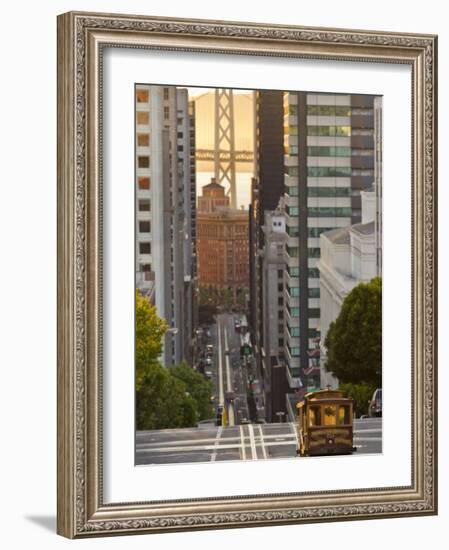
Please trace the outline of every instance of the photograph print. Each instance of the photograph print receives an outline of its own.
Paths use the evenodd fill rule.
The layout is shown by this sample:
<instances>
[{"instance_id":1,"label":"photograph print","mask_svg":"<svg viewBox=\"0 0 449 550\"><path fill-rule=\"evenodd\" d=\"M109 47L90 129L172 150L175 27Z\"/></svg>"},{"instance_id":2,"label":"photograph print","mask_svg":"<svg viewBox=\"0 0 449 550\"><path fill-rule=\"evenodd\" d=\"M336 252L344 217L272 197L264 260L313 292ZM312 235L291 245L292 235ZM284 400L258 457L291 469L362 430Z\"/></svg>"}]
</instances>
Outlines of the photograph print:
<instances>
[{"instance_id":1,"label":"photograph print","mask_svg":"<svg viewBox=\"0 0 449 550\"><path fill-rule=\"evenodd\" d=\"M139 83L135 85L135 464L142 465L246 460L293 459L382 453L382 97L372 95L293 91L208 88Z\"/></svg>"}]
</instances>

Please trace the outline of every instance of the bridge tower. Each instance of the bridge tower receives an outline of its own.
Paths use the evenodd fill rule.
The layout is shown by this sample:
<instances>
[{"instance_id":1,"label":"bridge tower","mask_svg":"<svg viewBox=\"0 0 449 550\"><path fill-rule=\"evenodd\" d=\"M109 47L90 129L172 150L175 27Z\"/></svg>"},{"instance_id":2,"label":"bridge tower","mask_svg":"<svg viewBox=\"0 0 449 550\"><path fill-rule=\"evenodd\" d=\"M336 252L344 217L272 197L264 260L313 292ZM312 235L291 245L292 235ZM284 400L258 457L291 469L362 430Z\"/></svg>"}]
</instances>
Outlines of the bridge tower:
<instances>
[{"instance_id":1,"label":"bridge tower","mask_svg":"<svg viewBox=\"0 0 449 550\"><path fill-rule=\"evenodd\" d=\"M215 125L214 164L216 182L229 187L227 192L230 196L230 203L232 208L237 208L236 187L235 152L234 117L233 90L229 89L217 88L215 91Z\"/></svg>"}]
</instances>

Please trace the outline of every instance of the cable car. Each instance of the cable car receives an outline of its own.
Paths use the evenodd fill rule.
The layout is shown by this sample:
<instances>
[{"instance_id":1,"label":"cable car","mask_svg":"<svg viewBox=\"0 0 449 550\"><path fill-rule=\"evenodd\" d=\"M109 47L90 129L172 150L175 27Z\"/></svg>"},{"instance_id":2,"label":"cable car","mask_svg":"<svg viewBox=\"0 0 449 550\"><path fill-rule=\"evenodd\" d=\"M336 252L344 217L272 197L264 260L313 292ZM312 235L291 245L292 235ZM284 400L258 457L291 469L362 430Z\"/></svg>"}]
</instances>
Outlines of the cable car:
<instances>
[{"instance_id":1,"label":"cable car","mask_svg":"<svg viewBox=\"0 0 449 550\"><path fill-rule=\"evenodd\" d=\"M339 455L350 454L357 449L353 445L353 418L354 400L345 396L344 392L337 390L326 389L309 393L297 404L299 445L296 453L302 457L307 456Z\"/></svg>"}]
</instances>

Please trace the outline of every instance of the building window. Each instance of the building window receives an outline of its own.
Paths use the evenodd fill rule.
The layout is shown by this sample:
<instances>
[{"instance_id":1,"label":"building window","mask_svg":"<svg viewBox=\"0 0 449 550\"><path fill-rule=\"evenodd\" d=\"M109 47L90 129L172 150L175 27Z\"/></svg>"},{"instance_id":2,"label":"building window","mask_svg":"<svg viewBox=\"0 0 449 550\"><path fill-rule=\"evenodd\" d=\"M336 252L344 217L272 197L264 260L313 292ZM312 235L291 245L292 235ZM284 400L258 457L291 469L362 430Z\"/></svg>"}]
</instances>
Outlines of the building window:
<instances>
[{"instance_id":1,"label":"building window","mask_svg":"<svg viewBox=\"0 0 449 550\"><path fill-rule=\"evenodd\" d=\"M308 294L309 298L320 298L320 288L309 288L308 290Z\"/></svg>"},{"instance_id":2,"label":"building window","mask_svg":"<svg viewBox=\"0 0 449 550\"><path fill-rule=\"evenodd\" d=\"M285 166L284 171L286 175L293 177L297 177L299 172L298 171L298 166Z\"/></svg>"},{"instance_id":3,"label":"building window","mask_svg":"<svg viewBox=\"0 0 449 550\"><path fill-rule=\"evenodd\" d=\"M300 293L300 288L298 287L293 287L287 286L287 290L290 296L293 297L299 297Z\"/></svg>"},{"instance_id":4,"label":"building window","mask_svg":"<svg viewBox=\"0 0 449 550\"><path fill-rule=\"evenodd\" d=\"M184 148L183 149L183 145L178 145L177 149L179 153L180 152L183 152Z\"/></svg>"},{"instance_id":5,"label":"building window","mask_svg":"<svg viewBox=\"0 0 449 550\"><path fill-rule=\"evenodd\" d=\"M300 355L300 348L298 347L291 347L287 345L289 352L290 356L293 357L299 357Z\"/></svg>"},{"instance_id":6,"label":"building window","mask_svg":"<svg viewBox=\"0 0 449 550\"><path fill-rule=\"evenodd\" d=\"M292 277L299 277L299 267L287 267L287 271L291 278Z\"/></svg>"},{"instance_id":7,"label":"building window","mask_svg":"<svg viewBox=\"0 0 449 550\"><path fill-rule=\"evenodd\" d=\"M164 87L163 92L163 94L164 100L168 100L169 98L169 89L168 87Z\"/></svg>"},{"instance_id":8,"label":"building window","mask_svg":"<svg viewBox=\"0 0 449 550\"><path fill-rule=\"evenodd\" d=\"M148 177L138 177L138 186L139 190L149 190L150 188L150 178Z\"/></svg>"},{"instance_id":9,"label":"building window","mask_svg":"<svg viewBox=\"0 0 449 550\"><path fill-rule=\"evenodd\" d=\"M287 226L286 229L287 234L291 237L298 237L299 235L299 227L295 226Z\"/></svg>"},{"instance_id":10,"label":"building window","mask_svg":"<svg viewBox=\"0 0 449 550\"><path fill-rule=\"evenodd\" d=\"M140 264L140 270L143 272L151 272L151 264Z\"/></svg>"},{"instance_id":11,"label":"building window","mask_svg":"<svg viewBox=\"0 0 449 550\"><path fill-rule=\"evenodd\" d=\"M352 172L352 167L323 167L325 166L318 167L309 166L307 169L307 177L350 177Z\"/></svg>"},{"instance_id":12,"label":"building window","mask_svg":"<svg viewBox=\"0 0 449 550\"><path fill-rule=\"evenodd\" d=\"M326 232L331 230L335 228L325 228L311 227L313 228L308 228L308 237L313 238L319 238L322 233L325 232Z\"/></svg>"},{"instance_id":13,"label":"building window","mask_svg":"<svg viewBox=\"0 0 449 550\"><path fill-rule=\"evenodd\" d=\"M351 189L347 187L308 187L307 192L309 197L347 197L351 196Z\"/></svg>"},{"instance_id":14,"label":"building window","mask_svg":"<svg viewBox=\"0 0 449 550\"><path fill-rule=\"evenodd\" d=\"M150 233L150 221L140 221L139 224L139 232L144 233Z\"/></svg>"},{"instance_id":15,"label":"building window","mask_svg":"<svg viewBox=\"0 0 449 550\"><path fill-rule=\"evenodd\" d=\"M138 205L139 203L139 211L150 211L150 200L144 199L140 199Z\"/></svg>"},{"instance_id":16,"label":"building window","mask_svg":"<svg viewBox=\"0 0 449 550\"><path fill-rule=\"evenodd\" d=\"M170 107L166 106L164 108L164 119L168 120L167 119L169 118L169 108Z\"/></svg>"},{"instance_id":17,"label":"building window","mask_svg":"<svg viewBox=\"0 0 449 550\"><path fill-rule=\"evenodd\" d=\"M278 345L279 347L283 347L284 345L284 340L281 336L278 340Z\"/></svg>"},{"instance_id":18,"label":"building window","mask_svg":"<svg viewBox=\"0 0 449 550\"><path fill-rule=\"evenodd\" d=\"M277 273L278 273L278 277L281 278L283 277L283 270L278 270Z\"/></svg>"},{"instance_id":19,"label":"building window","mask_svg":"<svg viewBox=\"0 0 449 550\"><path fill-rule=\"evenodd\" d=\"M278 297L278 305L281 306L283 305L284 301L283 302L283 297Z\"/></svg>"},{"instance_id":20,"label":"building window","mask_svg":"<svg viewBox=\"0 0 449 550\"><path fill-rule=\"evenodd\" d=\"M286 246L286 250L287 254L291 257L298 257L299 255L299 247L294 247Z\"/></svg>"},{"instance_id":21,"label":"building window","mask_svg":"<svg viewBox=\"0 0 449 550\"><path fill-rule=\"evenodd\" d=\"M291 317L299 317L300 308L298 307L291 307L287 305L287 309Z\"/></svg>"},{"instance_id":22,"label":"building window","mask_svg":"<svg viewBox=\"0 0 449 550\"><path fill-rule=\"evenodd\" d=\"M317 268L309 268L308 271L308 278L319 278L319 269Z\"/></svg>"},{"instance_id":23,"label":"building window","mask_svg":"<svg viewBox=\"0 0 449 550\"><path fill-rule=\"evenodd\" d=\"M308 248L308 257L311 258L320 258L320 248L318 247L314 247L316 248Z\"/></svg>"},{"instance_id":24,"label":"building window","mask_svg":"<svg viewBox=\"0 0 449 550\"><path fill-rule=\"evenodd\" d=\"M308 207L308 215L311 217L351 217L352 211L351 207Z\"/></svg>"},{"instance_id":25,"label":"building window","mask_svg":"<svg viewBox=\"0 0 449 550\"><path fill-rule=\"evenodd\" d=\"M307 136L340 136L347 137L351 136L351 126L307 126Z\"/></svg>"},{"instance_id":26,"label":"building window","mask_svg":"<svg viewBox=\"0 0 449 550\"><path fill-rule=\"evenodd\" d=\"M307 149L307 156L318 157L324 156L327 157L351 157L351 147L335 147L329 146L331 147L323 146L308 146Z\"/></svg>"},{"instance_id":27,"label":"building window","mask_svg":"<svg viewBox=\"0 0 449 550\"><path fill-rule=\"evenodd\" d=\"M299 214L299 207L297 207L287 206L286 209L287 214L290 216L298 216Z\"/></svg>"},{"instance_id":28,"label":"building window","mask_svg":"<svg viewBox=\"0 0 449 550\"><path fill-rule=\"evenodd\" d=\"M146 111L137 111L136 116L137 124L140 125L148 125L149 123L149 113Z\"/></svg>"},{"instance_id":29,"label":"building window","mask_svg":"<svg viewBox=\"0 0 449 550\"><path fill-rule=\"evenodd\" d=\"M137 89L136 92L136 97L137 103L148 103L149 99L149 91L144 89Z\"/></svg>"},{"instance_id":30,"label":"building window","mask_svg":"<svg viewBox=\"0 0 449 550\"><path fill-rule=\"evenodd\" d=\"M137 137L137 142L138 146L149 146L149 141L150 137L149 134L138 134Z\"/></svg>"},{"instance_id":31,"label":"building window","mask_svg":"<svg viewBox=\"0 0 449 550\"><path fill-rule=\"evenodd\" d=\"M149 168L150 164L150 160L149 156L139 156L138 159L138 167L141 168Z\"/></svg>"},{"instance_id":32,"label":"building window","mask_svg":"<svg viewBox=\"0 0 449 550\"><path fill-rule=\"evenodd\" d=\"M342 116L347 117L351 116L351 106L319 105L307 105L307 115L326 116Z\"/></svg>"},{"instance_id":33,"label":"building window","mask_svg":"<svg viewBox=\"0 0 449 550\"><path fill-rule=\"evenodd\" d=\"M300 328L298 327L291 327L288 325L287 324L287 328L291 337L299 337L300 335Z\"/></svg>"},{"instance_id":34,"label":"building window","mask_svg":"<svg viewBox=\"0 0 449 550\"><path fill-rule=\"evenodd\" d=\"M139 250L140 254L151 254L151 243L147 242L142 242L140 243L139 244Z\"/></svg>"}]
</instances>

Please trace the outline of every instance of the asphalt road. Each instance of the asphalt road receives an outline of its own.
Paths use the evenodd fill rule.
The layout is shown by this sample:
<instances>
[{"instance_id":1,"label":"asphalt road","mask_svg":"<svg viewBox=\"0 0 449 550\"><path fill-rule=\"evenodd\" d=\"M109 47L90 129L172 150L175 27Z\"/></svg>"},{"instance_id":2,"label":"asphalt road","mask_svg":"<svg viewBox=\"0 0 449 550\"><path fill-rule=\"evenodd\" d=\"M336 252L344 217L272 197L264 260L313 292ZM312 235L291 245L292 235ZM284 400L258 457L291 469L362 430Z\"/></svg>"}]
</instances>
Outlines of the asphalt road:
<instances>
[{"instance_id":1,"label":"asphalt road","mask_svg":"<svg viewBox=\"0 0 449 550\"><path fill-rule=\"evenodd\" d=\"M206 425L196 428L136 432L136 465L153 464L204 462L227 460L259 460L292 457L296 456L297 441L295 425L291 423L281 424L250 424L221 427ZM354 421L354 444L357 448L357 454L372 454L382 452L382 419L364 419Z\"/></svg>"},{"instance_id":2,"label":"asphalt road","mask_svg":"<svg viewBox=\"0 0 449 550\"><path fill-rule=\"evenodd\" d=\"M206 367L206 371L211 372L211 379L214 387L215 403L217 409L219 405L226 409L227 422L231 427L249 419L249 415L246 390L248 377L247 369L240 357L240 336L235 330L234 322L235 316L225 313L217 316L217 324L213 325L210 330L211 335L207 342L214 346L214 352L211 365ZM232 402L225 398L233 393Z\"/></svg>"},{"instance_id":3,"label":"asphalt road","mask_svg":"<svg viewBox=\"0 0 449 550\"><path fill-rule=\"evenodd\" d=\"M217 323L210 327L210 334L204 333L202 339L202 345L213 344L213 353L205 370L212 382L214 389L214 405L216 409L223 408L226 412L226 426L215 426L215 419L196 428L174 429L136 432L136 465L152 464L185 463L230 460L260 460L278 458L295 457L298 444L295 424L291 423L261 424L251 423L247 394L248 381L260 379L254 361L244 362L240 356L241 336L235 329L234 321L241 316L224 313L217 316ZM382 419L364 419L354 421L354 444L357 448L357 453L373 454L382 452ZM253 388L258 418L264 418L263 397L257 388L257 384L253 384Z\"/></svg>"}]
</instances>

